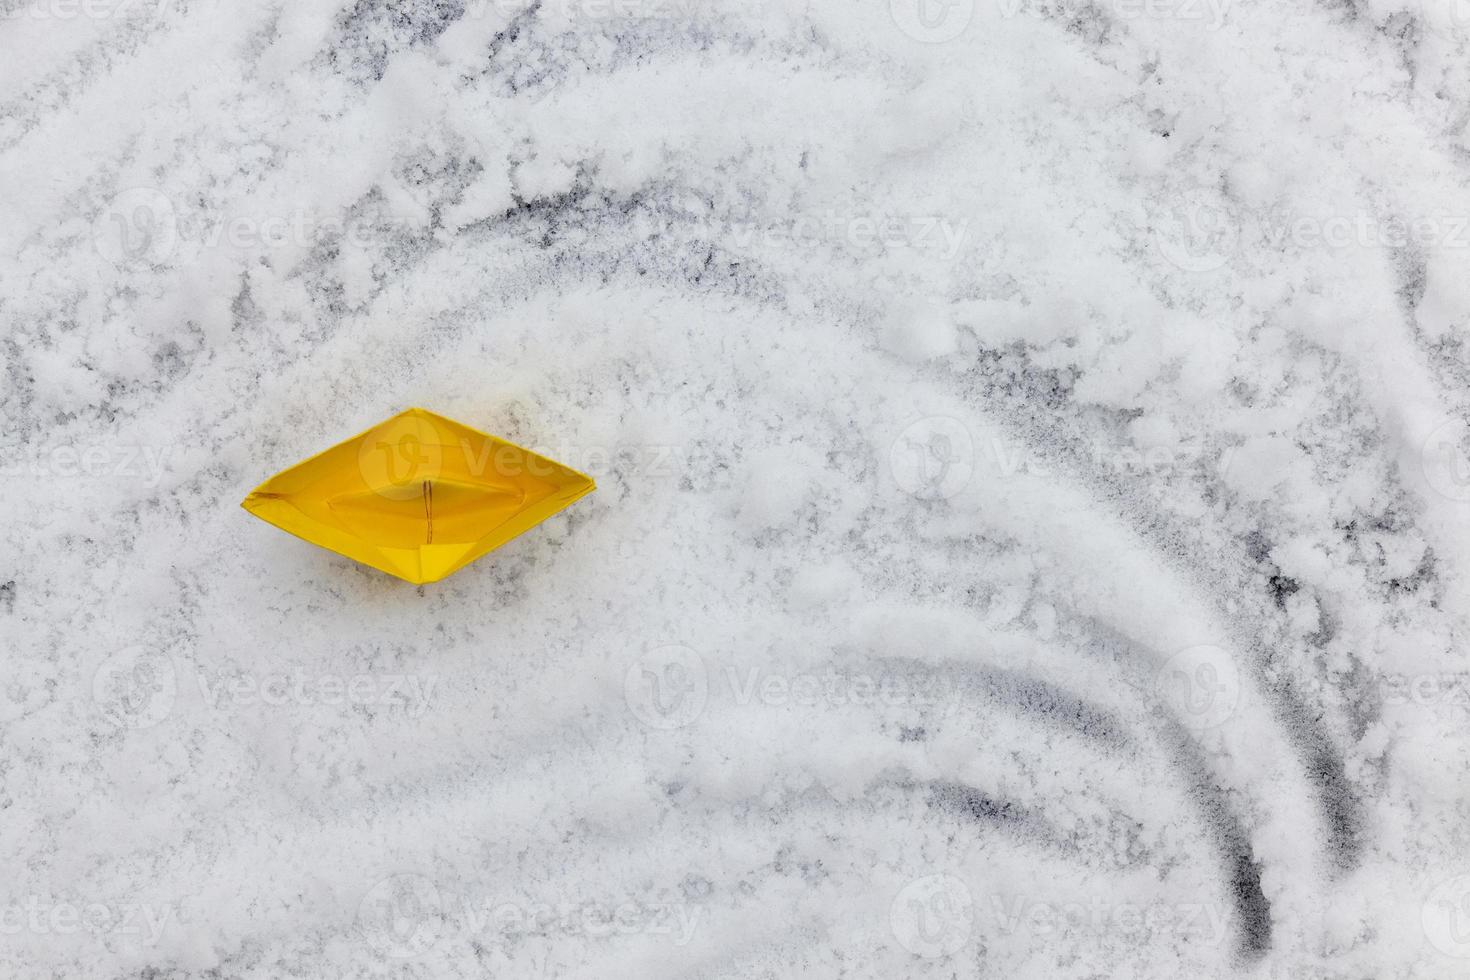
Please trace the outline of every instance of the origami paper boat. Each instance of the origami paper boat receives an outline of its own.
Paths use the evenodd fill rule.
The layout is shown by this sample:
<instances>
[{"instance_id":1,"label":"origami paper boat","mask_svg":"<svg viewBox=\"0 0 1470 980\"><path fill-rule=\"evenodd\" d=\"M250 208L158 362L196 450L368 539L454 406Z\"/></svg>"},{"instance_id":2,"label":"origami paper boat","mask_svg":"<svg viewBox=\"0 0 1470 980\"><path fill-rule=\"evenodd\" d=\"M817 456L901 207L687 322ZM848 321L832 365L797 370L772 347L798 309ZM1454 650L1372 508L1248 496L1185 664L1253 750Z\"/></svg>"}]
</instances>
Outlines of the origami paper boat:
<instances>
[{"instance_id":1,"label":"origami paper boat","mask_svg":"<svg viewBox=\"0 0 1470 980\"><path fill-rule=\"evenodd\" d=\"M417 585L440 580L557 513L596 488L592 478L521 447L421 408L411 408L268 479L248 495L241 505L252 514L300 538Z\"/></svg>"}]
</instances>

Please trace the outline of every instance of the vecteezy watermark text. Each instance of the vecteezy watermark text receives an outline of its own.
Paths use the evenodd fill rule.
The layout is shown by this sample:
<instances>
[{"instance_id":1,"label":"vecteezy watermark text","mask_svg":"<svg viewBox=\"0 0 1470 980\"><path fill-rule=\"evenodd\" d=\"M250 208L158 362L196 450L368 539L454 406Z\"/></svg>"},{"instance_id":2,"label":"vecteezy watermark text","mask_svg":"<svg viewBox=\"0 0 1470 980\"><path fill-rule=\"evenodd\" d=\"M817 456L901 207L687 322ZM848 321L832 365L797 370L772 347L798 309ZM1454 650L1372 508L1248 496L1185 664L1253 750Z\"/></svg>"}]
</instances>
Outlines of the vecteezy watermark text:
<instances>
[{"instance_id":1,"label":"vecteezy watermark text","mask_svg":"<svg viewBox=\"0 0 1470 980\"><path fill-rule=\"evenodd\" d=\"M723 11L711 0L543 0L538 4L537 0L467 0L464 5L464 17L471 20L488 18L507 22L536 8L572 21L586 21L693 20L701 13L717 14ZM742 4L734 11L745 16L756 16L764 9L764 0L753 0L748 4Z\"/></svg>"},{"instance_id":2,"label":"vecteezy watermark text","mask_svg":"<svg viewBox=\"0 0 1470 980\"><path fill-rule=\"evenodd\" d=\"M1228 912L1223 906L1202 902L1167 903L1163 902L1144 903L1114 902L1095 897L1087 901L1037 901L1024 896L1014 896L1009 899L994 894L989 896L989 911L1003 933L1025 932L1040 937L1062 936L1066 937L1115 935L1141 938L1166 935L1188 938L1216 947L1224 941L1228 928Z\"/></svg>"},{"instance_id":3,"label":"vecteezy watermark text","mask_svg":"<svg viewBox=\"0 0 1470 980\"><path fill-rule=\"evenodd\" d=\"M890 908L890 926L899 943L914 954L931 960L952 956L968 945L977 930L985 935L1027 935L1051 945L1110 935L1139 941L1166 935L1214 946L1224 943L1230 925L1227 907L1209 902L1118 902L1095 896L1085 900L1058 900L1019 894L983 893L977 896L965 880L950 873L931 874L909 882L895 895Z\"/></svg>"},{"instance_id":4,"label":"vecteezy watermark text","mask_svg":"<svg viewBox=\"0 0 1470 980\"><path fill-rule=\"evenodd\" d=\"M1295 213L1288 206L1250 207L1226 196L1220 189L1198 187L1186 189L1173 198L1163 197L1150 207L1146 223L1160 255L1186 272L1213 273L1248 248L1269 255L1357 249L1470 249L1470 215L1446 211L1412 214L1378 213L1364 208L1339 212Z\"/></svg>"},{"instance_id":5,"label":"vecteezy watermark text","mask_svg":"<svg viewBox=\"0 0 1470 980\"><path fill-rule=\"evenodd\" d=\"M81 19L99 21L130 19L165 21L215 6L220 0L27 0L22 3L0 13L0 20L22 20L69 21Z\"/></svg>"},{"instance_id":6,"label":"vecteezy watermark text","mask_svg":"<svg viewBox=\"0 0 1470 980\"><path fill-rule=\"evenodd\" d=\"M280 212L216 215L192 212L182 213L169 196L155 188L142 187L125 190L112 197L94 218L92 229L95 248L102 257L119 268L166 263L185 247L197 251L217 249L254 250L294 247L308 249L331 242L343 242L363 250L400 239L411 232L406 226L375 220L333 219L303 208Z\"/></svg>"},{"instance_id":7,"label":"vecteezy watermark text","mask_svg":"<svg viewBox=\"0 0 1470 980\"><path fill-rule=\"evenodd\" d=\"M18 445L0 446L0 479L84 479L137 481L151 485L159 483L176 448L171 446L100 444L87 446L67 445Z\"/></svg>"},{"instance_id":8,"label":"vecteezy watermark text","mask_svg":"<svg viewBox=\"0 0 1470 980\"><path fill-rule=\"evenodd\" d=\"M725 665L712 672L701 655L684 645L671 645L651 649L634 658L624 674L624 695L630 711L647 726L663 730L682 728L699 718L712 697L738 708L857 710L873 706L934 708L943 713L953 710L963 693L951 677L941 671L871 672L846 670L792 671Z\"/></svg>"},{"instance_id":9,"label":"vecteezy watermark text","mask_svg":"<svg viewBox=\"0 0 1470 980\"><path fill-rule=\"evenodd\" d=\"M431 419L418 416L404 416L391 420L362 440L358 448L358 463L363 479L374 492L392 499L417 498L424 483L451 473L480 477L491 475L509 479L521 477L554 478L568 467L596 477L615 473L626 478L667 479L686 472L690 464L680 446L648 444L591 445L567 444L550 447L538 445L529 450L497 440L473 440L452 435Z\"/></svg>"},{"instance_id":10,"label":"vecteezy watermark text","mask_svg":"<svg viewBox=\"0 0 1470 980\"><path fill-rule=\"evenodd\" d=\"M560 896L544 900L501 897L467 897L456 900L446 896L434 882L421 874L397 873L377 883L360 901L357 920L366 942L382 955L399 960L424 955L449 936L472 937L478 942L502 944L524 937L582 937L596 941L609 941L617 937L637 935L659 937L677 947L689 944L695 932L702 909L685 903L648 901L637 895L611 900Z\"/></svg>"},{"instance_id":11,"label":"vecteezy watermark text","mask_svg":"<svg viewBox=\"0 0 1470 980\"><path fill-rule=\"evenodd\" d=\"M69 936L85 933L97 935L113 935L139 939L144 945L152 946L156 944L171 920L176 919L175 908L170 905L153 905L146 903L118 903L50 901L38 895L30 895L22 902L0 905L0 935L12 936L22 934Z\"/></svg>"},{"instance_id":12,"label":"vecteezy watermark text","mask_svg":"<svg viewBox=\"0 0 1470 980\"><path fill-rule=\"evenodd\" d=\"M435 701L440 678L436 675L359 672L344 674L298 669L261 673L236 672L195 676L201 702L211 710L375 707L397 712L414 721L422 717ZM141 646L132 646L111 654L97 667L92 680L93 699L101 716L120 729L148 729L160 724L172 715L187 684L174 660L164 653Z\"/></svg>"},{"instance_id":13,"label":"vecteezy watermark text","mask_svg":"<svg viewBox=\"0 0 1470 980\"><path fill-rule=\"evenodd\" d=\"M950 499L972 485L977 469L985 479L1027 477L1047 479L1062 472L1066 464L1104 476L1120 478L1136 477L1167 478L1209 469L1222 476L1231 464L1237 447L1208 448L1199 443L1137 448L1094 440L1084 451L1054 464L1025 442L985 430L973 431L962 421L948 416L925 416L908 425L891 444L888 461L896 485L906 493L927 501Z\"/></svg>"},{"instance_id":14,"label":"vecteezy watermark text","mask_svg":"<svg viewBox=\"0 0 1470 980\"><path fill-rule=\"evenodd\" d=\"M198 686L205 703L213 708L263 706L374 706L401 708L407 717L417 719L425 713L432 702L439 679L436 675L358 673L349 676L296 670L262 675L244 673L212 680L201 673L198 677Z\"/></svg>"},{"instance_id":15,"label":"vecteezy watermark text","mask_svg":"<svg viewBox=\"0 0 1470 980\"><path fill-rule=\"evenodd\" d=\"M761 225L738 221L731 226L728 238L738 249L745 250L757 245L772 249L809 249L823 246L844 245L862 252L876 253L909 249L930 254L944 261L952 260L958 253L966 237L968 219L951 220L940 215L854 214L829 209L821 214L796 216L785 225Z\"/></svg>"},{"instance_id":16,"label":"vecteezy watermark text","mask_svg":"<svg viewBox=\"0 0 1470 980\"><path fill-rule=\"evenodd\" d=\"M651 903L629 900L612 903L590 900L559 899L551 902L484 901L477 907L465 905L464 920L471 931L477 934L489 933L502 936L527 935L582 935L591 938L638 935L665 936L674 946L685 946L692 939L701 909L680 903Z\"/></svg>"}]
</instances>

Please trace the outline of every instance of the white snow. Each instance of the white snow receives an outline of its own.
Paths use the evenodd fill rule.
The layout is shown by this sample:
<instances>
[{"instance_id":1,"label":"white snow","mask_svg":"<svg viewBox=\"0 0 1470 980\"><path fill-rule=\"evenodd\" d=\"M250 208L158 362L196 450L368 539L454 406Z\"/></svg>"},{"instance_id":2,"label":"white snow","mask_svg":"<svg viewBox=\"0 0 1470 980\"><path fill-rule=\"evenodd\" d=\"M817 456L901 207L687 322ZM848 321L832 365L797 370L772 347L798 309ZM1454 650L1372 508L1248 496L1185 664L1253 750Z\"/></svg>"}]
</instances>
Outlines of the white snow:
<instances>
[{"instance_id":1,"label":"white snow","mask_svg":"<svg viewBox=\"0 0 1470 980\"><path fill-rule=\"evenodd\" d=\"M306 977L1299 977L1449 980L1470 964L1470 667L1470 427L1468 423L1470 18L1457 0L1393 0L1337 7L1200 0L715 5L675 0L323 4L27 0L0 18L0 541L0 856L0 973L17 976ZM416 589L254 521L236 505L262 479L410 405L422 405L555 457L597 478L597 493L442 583Z\"/></svg>"}]
</instances>

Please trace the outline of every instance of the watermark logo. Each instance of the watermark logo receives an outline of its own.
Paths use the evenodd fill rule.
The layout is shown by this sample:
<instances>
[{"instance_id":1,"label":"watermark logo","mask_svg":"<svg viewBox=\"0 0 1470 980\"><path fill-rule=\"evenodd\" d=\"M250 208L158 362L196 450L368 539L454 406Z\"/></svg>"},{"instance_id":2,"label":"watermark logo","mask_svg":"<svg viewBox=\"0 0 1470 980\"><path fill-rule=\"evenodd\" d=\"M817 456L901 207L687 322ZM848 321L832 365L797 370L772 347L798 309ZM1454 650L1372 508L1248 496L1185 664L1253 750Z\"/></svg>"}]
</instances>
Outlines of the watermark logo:
<instances>
[{"instance_id":1,"label":"watermark logo","mask_svg":"<svg viewBox=\"0 0 1470 980\"><path fill-rule=\"evenodd\" d=\"M877 706L896 707L909 706L938 709L946 716L956 707L962 691L947 674L924 672L875 674L832 669L822 672L775 672L752 666L743 671L727 664L717 675L727 687L734 704L744 708L753 704L775 708L791 707L815 709Z\"/></svg>"},{"instance_id":2,"label":"watermark logo","mask_svg":"<svg viewBox=\"0 0 1470 980\"><path fill-rule=\"evenodd\" d=\"M417 720L425 714L433 701L439 680L437 675L387 674L310 674L297 670L259 675L244 673L212 680L201 673L196 679L203 702L217 710L232 707L347 707L369 706L401 711L409 719Z\"/></svg>"},{"instance_id":3,"label":"watermark logo","mask_svg":"<svg viewBox=\"0 0 1470 980\"><path fill-rule=\"evenodd\" d=\"M1380 690L1386 705L1413 705L1421 707L1444 707L1457 709L1461 712L1470 712L1470 674L1463 672L1428 672L1418 674L1386 673L1380 680Z\"/></svg>"},{"instance_id":4,"label":"watermark logo","mask_svg":"<svg viewBox=\"0 0 1470 980\"><path fill-rule=\"evenodd\" d=\"M1108 478L1170 478L1206 469L1223 476L1228 470L1239 447L1211 448L1202 443L1137 447L1093 440L1085 450L1050 459L1034 445L987 427L974 432L956 419L936 416L922 419L906 428L890 447L890 467L897 485L904 491L922 499L947 499L963 491L979 473L985 481L1019 478L1052 479L1069 467L1084 468Z\"/></svg>"},{"instance_id":5,"label":"watermark logo","mask_svg":"<svg viewBox=\"0 0 1470 980\"><path fill-rule=\"evenodd\" d=\"M975 465L974 441L968 429L955 418L931 416L912 423L900 434L891 447L889 457L891 469L896 483L904 491L923 500L949 499L959 493L969 484Z\"/></svg>"},{"instance_id":6,"label":"watermark logo","mask_svg":"<svg viewBox=\"0 0 1470 980\"><path fill-rule=\"evenodd\" d=\"M92 682L93 699L110 721L120 727L130 729L145 729L159 724L172 712L178 689L173 661L165 654L136 645L114 653L103 662L94 674Z\"/></svg>"},{"instance_id":7,"label":"watermark logo","mask_svg":"<svg viewBox=\"0 0 1470 980\"><path fill-rule=\"evenodd\" d=\"M1181 650L1168 659L1159 670L1155 679L1155 690L1162 702L1188 727L1196 731L1202 731L1219 726L1233 714L1240 698L1240 677L1234 661L1224 649L1210 645L1198 645Z\"/></svg>"},{"instance_id":8,"label":"watermark logo","mask_svg":"<svg viewBox=\"0 0 1470 980\"><path fill-rule=\"evenodd\" d=\"M896 938L910 952L927 959L939 959L955 954L970 942L973 929L973 900L970 890L962 880L950 874L935 874L918 879L904 886L895 897L890 908L890 925Z\"/></svg>"},{"instance_id":9,"label":"watermark logo","mask_svg":"<svg viewBox=\"0 0 1470 980\"><path fill-rule=\"evenodd\" d=\"M667 938L674 946L683 947L693 939L701 909L680 903L648 902L632 899L613 904L598 900L559 899L555 901L487 901L476 904L466 903L463 916L466 931L475 935L491 934L506 939L527 935L547 937L559 935L603 939L616 936L644 935Z\"/></svg>"},{"instance_id":10,"label":"watermark logo","mask_svg":"<svg viewBox=\"0 0 1470 980\"><path fill-rule=\"evenodd\" d=\"M1327 249L1400 249L1412 247L1470 249L1470 217L1446 212L1417 215L1381 215L1360 210L1349 213L1322 215L1292 215L1280 207L1246 215L1254 225L1259 238L1274 251L1282 251L1288 246L1300 251Z\"/></svg>"},{"instance_id":11,"label":"watermark logo","mask_svg":"<svg viewBox=\"0 0 1470 980\"><path fill-rule=\"evenodd\" d=\"M1470 0L1421 0L1421 23L1425 24L1430 32L1444 39L1452 41L1463 40L1470 36Z\"/></svg>"},{"instance_id":12,"label":"watermark logo","mask_svg":"<svg viewBox=\"0 0 1470 980\"><path fill-rule=\"evenodd\" d=\"M955 259L967 238L968 219L953 221L943 216L876 213L850 213L829 209L820 214L797 214L784 225L759 225L749 222L734 222L729 229L711 228L708 232L716 238L728 234L728 241L737 249L747 253L756 244L768 249L809 250L831 245L841 245L867 255L879 255L911 250L949 262Z\"/></svg>"},{"instance_id":13,"label":"watermark logo","mask_svg":"<svg viewBox=\"0 0 1470 980\"><path fill-rule=\"evenodd\" d=\"M219 0L30 0L21 5L0 14L0 21L28 19L34 20L69 21L80 19L99 21L134 19L151 19L163 21L184 17L191 13L214 8Z\"/></svg>"},{"instance_id":14,"label":"watermark logo","mask_svg":"<svg viewBox=\"0 0 1470 980\"><path fill-rule=\"evenodd\" d=\"M408 959L426 954L440 941L443 931L444 910L439 890L432 881L421 875L404 873L394 875L380 882L366 894L359 905L358 920L364 937L372 948L382 955L396 959Z\"/></svg>"},{"instance_id":15,"label":"watermark logo","mask_svg":"<svg viewBox=\"0 0 1470 980\"><path fill-rule=\"evenodd\" d=\"M514 943L521 937L579 936L599 940L635 935L663 937L676 946L686 946L694 935L701 909L681 903L648 902L634 896L618 902L561 897L548 901L495 897L465 897L454 902L445 898L434 882L419 873L398 873L379 882L363 897L358 910L358 927L363 938L379 955L399 961L425 956L443 942L469 937L502 945Z\"/></svg>"},{"instance_id":16,"label":"watermark logo","mask_svg":"<svg viewBox=\"0 0 1470 980\"><path fill-rule=\"evenodd\" d=\"M365 482L376 494L397 501L424 498L431 492L425 485L439 478L443 470L444 438L432 420L418 415L406 415L396 417L370 431L361 440L358 450L359 470Z\"/></svg>"},{"instance_id":17,"label":"watermark logo","mask_svg":"<svg viewBox=\"0 0 1470 980\"><path fill-rule=\"evenodd\" d=\"M358 443L358 468L365 483L377 494L395 500L418 500L433 492L424 486L451 473L475 480L490 478L489 482L515 480L521 477L552 478L563 466L596 477L612 477L632 481L675 479L700 465L703 460L691 460L683 447L671 444L622 443L604 445L569 443L550 446L537 443L528 449L493 439L450 438L431 419L417 416L398 416L370 431Z\"/></svg>"},{"instance_id":18,"label":"watermark logo","mask_svg":"<svg viewBox=\"0 0 1470 980\"><path fill-rule=\"evenodd\" d=\"M671 645L650 650L639 657L628 667L624 679L625 700L634 716L652 729L671 730L687 726L700 716L707 702L709 690L708 674L703 660L697 652L685 646Z\"/></svg>"},{"instance_id":19,"label":"watermark logo","mask_svg":"<svg viewBox=\"0 0 1470 980\"><path fill-rule=\"evenodd\" d=\"M1463 672L1426 671L1421 673L1392 672L1381 676L1377 684L1383 707L1381 719L1403 738L1442 737L1443 733L1463 727L1470 715L1470 674Z\"/></svg>"},{"instance_id":20,"label":"watermark logo","mask_svg":"<svg viewBox=\"0 0 1470 980\"><path fill-rule=\"evenodd\" d=\"M539 9L571 21L613 21L690 20L711 7L707 0L544 0ZM464 5L464 17L471 20L487 18L507 22L539 6L535 0L468 0ZM741 11L747 15L759 14L764 7L762 0L757 0L749 7L742 6Z\"/></svg>"},{"instance_id":21,"label":"watermark logo","mask_svg":"<svg viewBox=\"0 0 1470 980\"><path fill-rule=\"evenodd\" d=\"M1196 188L1175 199L1170 206L1149 214L1149 233L1161 255L1186 272L1201 273L1214 271L1227 263L1247 243L1273 254L1330 250L1399 250L1411 247L1430 249L1470 249L1470 216L1448 212L1409 215L1376 213L1365 210L1334 213L1295 213L1282 205L1251 209L1231 202L1212 189Z\"/></svg>"},{"instance_id":22,"label":"watermark logo","mask_svg":"<svg viewBox=\"0 0 1470 980\"><path fill-rule=\"evenodd\" d=\"M1112 0L1112 10L1122 20L1164 20L1202 24L1206 30L1219 30L1223 25L1232 0Z\"/></svg>"},{"instance_id":23,"label":"watermark logo","mask_svg":"<svg viewBox=\"0 0 1470 980\"><path fill-rule=\"evenodd\" d=\"M1424 475L1431 488L1448 499L1456 501L1470 501L1470 453L1466 452L1470 444L1470 424L1463 420L1453 419L1440 424L1426 439L1421 450L1421 462Z\"/></svg>"},{"instance_id":24,"label":"watermark logo","mask_svg":"<svg viewBox=\"0 0 1470 980\"><path fill-rule=\"evenodd\" d=\"M1470 958L1470 874L1463 874L1439 884L1430 894L1422 909L1422 922L1425 935L1437 950L1447 956L1458 958Z\"/></svg>"},{"instance_id":25,"label":"watermark logo","mask_svg":"<svg viewBox=\"0 0 1470 980\"><path fill-rule=\"evenodd\" d=\"M133 188L120 193L111 200L93 222L94 245L101 256L115 266L122 267L164 263L176 252L180 238L177 214L170 199L154 188Z\"/></svg>"},{"instance_id":26,"label":"watermark logo","mask_svg":"<svg viewBox=\"0 0 1470 980\"><path fill-rule=\"evenodd\" d=\"M1008 935L1022 933L1054 940L1059 938L1073 940L1106 936L1120 936L1144 942L1152 937L1174 936L1215 947L1221 946L1227 938L1229 919L1227 909L1216 904L1200 902L1142 904L1127 902L1110 902L1096 896L1087 901L1038 901L1019 895L1008 901L998 895L990 895L988 913L1001 933Z\"/></svg>"},{"instance_id":27,"label":"watermark logo","mask_svg":"<svg viewBox=\"0 0 1470 980\"><path fill-rule=\"evenodd\" d=\"M344 242L363 250L393 242L412 233L411 227L390 221L335 220L301 209L280 213L217 215L190 211L183 215L167 195L155 188L142 187L125 190L111 199L94 220L92 231L95 248L102 257L118 268L135 268L164 263L174 258L184 245L200 250L226 247L237 250L269 249L292 247L310 249L327 243Z\"/></svg>"},{"instance_id":28,"label":"watermark logo","mask_svg":"<svg viewBox=\"0 0 1470 980\"><path fill-rule=\"evenodd\" d=\"M1226 473L1238 447L1228 446L1215 453L1202 445L1154 446L1141 449L1094 440L1089 447L1084 463L1094 472L1111 477L1147 477L1164 478L1211 466L1220 476ZM1057 474L1058 468L1027 443L998 436L979 440L981 451L976 454L978 461L985 464L987 471L1002 478L1024 475L1048 479Z\"/></svg>"},{"instance_id":29,"label":"watermark logo","mask_svg":"<svg viewBox=\"0 0 1470 980\"><path fill-rule=\"evenodd\" d=\"M1170 262L1186 272L1203 273L1218 269L1226 263L1238 245L1239 229L1220 195L1199 188L1185 194L1155 218L1153 228L1154 239L1160 253Z\"/></svg>"},{"instance_id":30,"label":"watermark logo","mask_svg":"<svg viewBox=\"0 0 1470 980\"><path fill-rule=\"evenodd\" d=\"M1209 31L1219 30L1224 24L1233 0L1107 0L1106 11L1119 20L1128 21L1153 20L1198 25ZM1054 10L1041 0L992 0L1001 17L1008 20L1017 16L1026 16L1042 20L1054 15Z\"/></svg>"},{"instance_id":31,"label":"watermark logo","mask_svg":"<svg viewBox=\"0 0 1470 980\"><path fill-rule=\"evenodd\" d=\"M890 16L898 28L909 37L922 43L945 43L958 38L968 26L974 16L974 0L889 0Z\"/></svg>"},{"instance_id":32,"label":"watermark logo","mask_svg":"<svg viewBox=\"0 0 1470 980\"><path fill-rule=\"evenodd\" d=\"M783 671L754 666L722 665L715 669L686 647L665 647L642 656L630 666L625 676L625 695L631 712L648 726L663 729L681 728L698 718L712 698L733 707L784 710L860 710L876 707L923 709L929 717L947 716L957 708L964 690L948 673L921 671L873 673L832 668L821 671Z\"/></svg>"}]
</instances>

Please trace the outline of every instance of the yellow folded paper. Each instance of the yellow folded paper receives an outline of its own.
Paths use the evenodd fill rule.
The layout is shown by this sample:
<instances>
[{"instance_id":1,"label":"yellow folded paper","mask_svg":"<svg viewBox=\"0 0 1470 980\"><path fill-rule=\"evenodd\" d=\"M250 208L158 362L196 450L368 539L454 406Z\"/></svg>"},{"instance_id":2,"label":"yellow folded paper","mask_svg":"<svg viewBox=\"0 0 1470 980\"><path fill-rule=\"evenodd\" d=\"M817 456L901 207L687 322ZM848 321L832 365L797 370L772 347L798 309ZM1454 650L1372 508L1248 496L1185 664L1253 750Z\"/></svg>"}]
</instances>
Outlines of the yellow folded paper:
<instances>
[{"instance_id":1,"label":"yellow folded paper","mask_svg":"<svg viewBox=\"0 0 1470 980\"><path fill-rule=\"evenodd\" d=\"M303 539L410 582L421 584L440 580L558 512L596 488L592 478L518 446L421 408L411 408L268 479L248 495L241 505L257 517Z\"/></svg>"}]
</instances>

